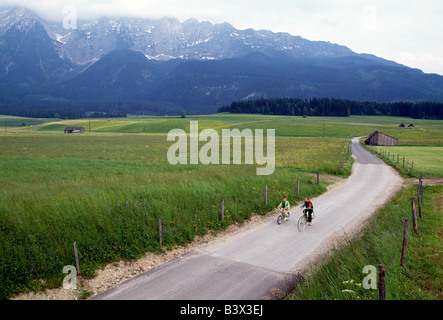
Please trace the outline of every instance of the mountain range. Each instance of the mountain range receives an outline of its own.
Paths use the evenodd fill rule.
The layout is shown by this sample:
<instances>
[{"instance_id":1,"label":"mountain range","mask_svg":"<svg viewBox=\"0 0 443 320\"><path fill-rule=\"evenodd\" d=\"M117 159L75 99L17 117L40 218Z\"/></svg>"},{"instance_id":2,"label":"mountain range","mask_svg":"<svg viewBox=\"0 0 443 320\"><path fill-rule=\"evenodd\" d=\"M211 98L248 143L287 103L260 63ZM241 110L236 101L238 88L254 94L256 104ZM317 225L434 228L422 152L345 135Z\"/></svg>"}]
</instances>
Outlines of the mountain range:
<instances>
[{"instance_id":1,"label":"mountain range","mask_svg":"<svg viewBox=\"0 0 443 320\"><path fill-rule=\"evenodd\" d=\"M158 114L185 109L187 113L215 113L218 108L235 100L280 97L296 97L300 98L323 97L379 102L410 101L414 102L431 101L443 102L443 76L429 74L368 54L358 54L346 47L327 42L311 41L285 33L275 33L264 30L238 30L228 23L214 24L193 19L181 22L174 18L152 19L121 18L117 19L104 18L79 24L78 29L64 29L61 23L44 21L28 9L15 7L0 9L0 112L13 114L15 110L57 108L83 106L84 111L109 111Z\"/></svg>"}]
</instances>

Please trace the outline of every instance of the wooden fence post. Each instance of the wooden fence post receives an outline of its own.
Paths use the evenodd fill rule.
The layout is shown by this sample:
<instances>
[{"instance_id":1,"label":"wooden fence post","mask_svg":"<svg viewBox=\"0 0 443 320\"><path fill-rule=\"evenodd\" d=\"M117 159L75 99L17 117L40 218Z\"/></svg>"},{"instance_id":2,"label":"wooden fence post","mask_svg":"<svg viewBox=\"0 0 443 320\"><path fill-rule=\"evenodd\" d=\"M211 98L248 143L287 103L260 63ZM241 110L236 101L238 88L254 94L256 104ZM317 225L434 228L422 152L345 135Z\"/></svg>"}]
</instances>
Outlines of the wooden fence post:
<instances>
[{"instance_id":1,"label":"wooden fence post","mask_svg":"<svg viewBox=\"0 0 443 320\"><path fill-rule=\"evenodd\" d=\"M422 218L422 213L421 202L422 202L421 198L421 194L420 187L418 187L417 190L417 202L419 217Z\"/></svg>"},{"instance_id":2,"label":"wooden fence post","mask_svg":"<svg viewBox=\"0 0 443 320\"><path fill-rule=\"evenodd\" d=\"M413 224L413 228L416 234L418 234L417 221L415 206L415 198L411 198L411 206L412 214Z\"/></svg>"},{"instance_id":3,"label":"wooden fence post","mask_svg":"<svg viewBox=\"0 0 443 320\"><path fill-rule=\"evenodd\" d=\"M405 167L405 158L403 155L403 170Z\"/></svg>"},{"instance_id":4,"label":"wooden fence post","mask_svg":"<svg viewBox=\"0 0 443 320\"><path fill-rule=\"evenodd\" d=\"M267 199L268 189L266 185L265 187L264 202L265 205L267 205Z\"/></svg>"},{"instance_id":5,"label":"wooden fence post","mask_svg":"<svg viewBox=\"0 0 443 320\"><path fill-rule=\"evenodd\" d=\"M74 249L75 257L77 272L78 276L80 274L79 259L78 255L77 244L75 240L74 242Z\"/></svg>"},{"instance_id":6,"label":"wooden fence post","mask_svg":"<svg viewBox=\"0 0 443 320\"><path fill-rule=\"evenodd\" d=\"M221 222L224 222L224 200L222 200L221 203Z\"/></svg>"},{"instance_id":7,"label":"wooden fence post","mask_svg":"<svg viewBox=\"0 0 443 320\"><path fill-rule=\"evenodd\" d=\"M402 247L401 260L400 264L404 269L405 265L405 257L407 245L408 237L409 219L407 218L406 217L405 222L403 238L403 243Z\"/></svg>"},{"instance_id":8,"label":"wooden fence post","mask_svg":"<svg viewBox=\"0 0 443 320\"><path fill-rule=\"evenodd\" d=\"M379 291L379 300L386 300L385 283L385 266L383 265L379 265L379 285L378 283Z\"/></svg>"},{"instance_id":9,"label":"wooden fence post","mask_svg":"<svg viewBox=\"0 0 443 320\"><path fill-rule=\"evenodd\" d=\"M163 239L162 234L162 220L160 217L158 222L159 234L159 239L160 247L162 247L162 237Z\"/></svg>"},{"instance_id":10,"label":"wooden fence post","mask_svg":"<svg viewBox=\"0 0 443 320\"><path fill-rule=\"evenodd\" d=\"M300 178L297 178L297 197L299 197L300 189Z\"/></svg>"}]
</instances>

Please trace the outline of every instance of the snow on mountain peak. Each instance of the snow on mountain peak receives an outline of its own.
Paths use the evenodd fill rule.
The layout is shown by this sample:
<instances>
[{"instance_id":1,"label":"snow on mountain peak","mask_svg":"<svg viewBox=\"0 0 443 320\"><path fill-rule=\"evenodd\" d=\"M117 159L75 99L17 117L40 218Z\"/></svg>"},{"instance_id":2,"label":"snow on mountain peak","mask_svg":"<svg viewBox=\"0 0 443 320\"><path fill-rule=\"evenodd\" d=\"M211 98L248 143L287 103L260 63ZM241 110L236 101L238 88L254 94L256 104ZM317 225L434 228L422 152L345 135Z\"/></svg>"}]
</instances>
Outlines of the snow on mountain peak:
<instances>
[{"instance_id":1,"label":"snow on mountain peak","mask_svg":"<svg viewBox=\"0 0 443 320\"><path fill-rule=\"evenodd\" d=\"M116 49L129 49L140 52L146 56L164 60L179 57L196 60L221 59L244 55L254 52L269 53L281 51L293 56L308 56L320 54L330 56L354 55L348 48L317 41L314 46L307 40L282 33L275 33L264 30L256 31L252 29L238 30L228 23L213 24L207 21L200 22L196 19L188 19L182 23L175 18L167 17L160 19L122 18L101 18L97 20L83 23L75 30L64 30L60 23L45 24L34 14L30 10L22 8L11 8L0 11L0 31L8 26L14 25L18 28L28 28L37 21L43 24L51 38L58 43L60 56L68 59L77 64L87 64Z\"/></svg>"}]
</instances>

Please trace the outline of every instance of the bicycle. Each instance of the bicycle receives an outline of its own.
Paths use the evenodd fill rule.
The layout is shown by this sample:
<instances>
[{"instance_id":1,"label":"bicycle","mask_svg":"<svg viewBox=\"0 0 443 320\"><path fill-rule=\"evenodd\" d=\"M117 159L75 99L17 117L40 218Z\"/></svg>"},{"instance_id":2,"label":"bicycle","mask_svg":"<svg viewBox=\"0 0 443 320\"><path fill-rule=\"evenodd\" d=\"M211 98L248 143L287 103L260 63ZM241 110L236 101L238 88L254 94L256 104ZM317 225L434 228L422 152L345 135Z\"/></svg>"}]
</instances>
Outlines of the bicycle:
<instances>
[{"instance_id":1,"label":"bicycle","mask_svg":"<svg viewBox=\"0 0 443 320\"><path fill-rule=\"evenodd\" d=\"M280 209L281 212L277 219L277 222L279 226L285 219L285 216L282 209L281 211ZM288 219L290 216L290 212L288 211L286 211L286 218Z\"/></svg>"},{"instance_id":2,"label":"bicycle","mask_svg":"<svg viewBox=\"0 0 443 320\"><path fill-rule=\"evenodd\" d=\"M303 214L299 219L297 223L298 230L301 232L303 231L308 223L308 217L306 212L303 212ZM312 211L311 224L315 217L315 213L313 212Z\"/></svg>"}]
</instances>

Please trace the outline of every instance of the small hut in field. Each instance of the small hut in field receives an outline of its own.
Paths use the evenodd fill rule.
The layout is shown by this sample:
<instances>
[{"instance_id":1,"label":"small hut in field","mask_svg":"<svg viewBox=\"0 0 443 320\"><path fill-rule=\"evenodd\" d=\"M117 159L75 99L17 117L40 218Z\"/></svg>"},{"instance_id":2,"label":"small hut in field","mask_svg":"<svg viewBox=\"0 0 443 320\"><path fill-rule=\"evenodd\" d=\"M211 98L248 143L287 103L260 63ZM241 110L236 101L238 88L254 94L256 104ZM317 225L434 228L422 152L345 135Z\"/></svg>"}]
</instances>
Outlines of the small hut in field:
<instances>
[{"instance_id":1,"label":"small hut in field","mask_svg":"<svg viewBox=\"0 0 443 320\"><path fill-rule=\"evenodd\" d=\"M369 135L367 140L365 140L365 144L368 145L376 145L393 146L397 146L398 144L398 139L382 133L378 131L374 131L371 135Z\"/></svg>"},{"instance_id":2,"label":"small hut in field","mask_svg":"<svg viewBox=\"0 0 443 320\"><path fill-rule=\"evenodd\" d=\"M64 133L85 133L85 129L82 127L66 127L64 131Z\"/></svg>"}]
</instances>

